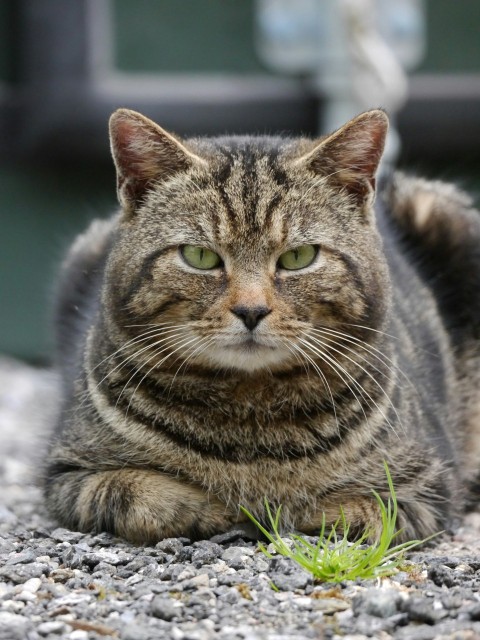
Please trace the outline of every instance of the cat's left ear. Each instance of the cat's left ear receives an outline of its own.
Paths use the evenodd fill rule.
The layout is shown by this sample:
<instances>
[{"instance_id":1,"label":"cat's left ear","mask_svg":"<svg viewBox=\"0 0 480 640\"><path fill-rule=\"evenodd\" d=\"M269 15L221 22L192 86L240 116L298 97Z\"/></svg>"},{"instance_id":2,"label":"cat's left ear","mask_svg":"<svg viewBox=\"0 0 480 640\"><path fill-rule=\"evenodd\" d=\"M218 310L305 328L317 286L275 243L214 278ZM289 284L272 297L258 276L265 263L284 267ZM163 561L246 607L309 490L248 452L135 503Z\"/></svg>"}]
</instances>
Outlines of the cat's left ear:
<instances>
[{"instance_id":1,"label":"cat's left ear","mask_svg":"<svg viewBox=\"0 0 480 640\"><path fill-rule=\"evenodd\" d=\"M188 170L194 164L205 165L206 161L202 159L189 150L181 141L164 130L155 123L139 113L126 109L119 109L111 116L109 125L112 156L117 170L117 190L120 203L126 212L133 212L142 201L147 190L153 185L177 173Z\"/></svg>"},{"instance_id":2,"label":"cat's left ear","mask_svg":"<svg viewBox=\"0 0 480 640\"><path fill-rule=\"evenodd\" d=\"M307 166L315 173L326 176L333 182L346 189L360 206L370 200L375 188L375 176L383 153L388 127L388 118L384 110L376 109L361 114L330 135L323 139L309 152L296 161Z\"/></svg>"}]
</instances>

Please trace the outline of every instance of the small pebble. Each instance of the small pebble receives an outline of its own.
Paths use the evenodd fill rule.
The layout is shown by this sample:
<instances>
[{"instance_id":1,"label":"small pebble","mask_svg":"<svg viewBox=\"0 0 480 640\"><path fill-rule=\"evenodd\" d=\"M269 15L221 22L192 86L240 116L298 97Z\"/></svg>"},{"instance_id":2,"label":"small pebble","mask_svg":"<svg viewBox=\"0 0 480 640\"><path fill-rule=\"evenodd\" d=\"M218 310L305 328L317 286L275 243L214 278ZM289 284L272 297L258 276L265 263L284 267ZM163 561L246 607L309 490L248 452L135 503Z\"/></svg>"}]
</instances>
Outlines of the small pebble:
<instances>
[{"instance_id":1,"label":"small pebble","mask_svg":"<svg viewBox=\"0 0 480 640\"><path fill-rule=\"evenodd\" d=\"M151 613L157 618L168 621L172 620L176 616L178 615L179 610L178 603L171 598L167 597L159 596L155 596L151 604Z\"/></svg>"},{"instance_id":2,"label":"small pebble","mask_svg":"<svg viewBox=\"0 0 480 640\"><path fill-rule=\"evenodd\" d=\"M57 635L68 633L72 629L62 621L54 621L50 622L44 622L37 626L37 632L43 636L47 636L51 634L59 634Z\"/></svg>"}]
</instances>

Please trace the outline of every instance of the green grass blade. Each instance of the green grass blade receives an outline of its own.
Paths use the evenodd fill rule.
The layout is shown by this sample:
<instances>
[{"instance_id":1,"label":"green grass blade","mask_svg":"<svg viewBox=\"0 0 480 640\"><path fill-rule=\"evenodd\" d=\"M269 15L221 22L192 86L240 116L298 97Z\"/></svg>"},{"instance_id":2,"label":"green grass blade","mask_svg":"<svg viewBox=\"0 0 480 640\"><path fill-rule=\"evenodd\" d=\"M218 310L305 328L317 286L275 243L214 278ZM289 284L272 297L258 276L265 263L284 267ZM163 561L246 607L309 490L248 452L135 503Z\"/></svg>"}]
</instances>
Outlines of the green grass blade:
<instances>
[{"instance_id":1,"label":"green grass blade","mask_svg":"<svg viewBox=\"0 0 480 640\"><path fill-rule=\"evenodd\" d=\"M396 531L398 506L392 479L387 463L383 461L389 491L389 495L385 502L377 491L372 489L372 494L377 502L380 515L381 529L378 538L368 545L367 540L372 539L372 531L365 530L359 538L352 542L348 540L350 525L347 521L343 508L340 506L340 516L326 535L326 519L324 513L317 543L313 544L300 535L292 533L288 536L292 543L292 548L286 544L280 533L281 507L277 508L275 516L265 498L265 510L271 531L267 531L245 507L240 507L241 511L253 522L271 544L277 553L291 559L317 579L326 582L339 582L345 580L354 580L358 578L374 578L388 576L395 572L402 561L405 553L438 535L438 532L422 540L412 540L396 545L392 544L402 531ZM259 542L259 549L269 558L273 555ZM340 526L342 530L342 537L337 533Z\"/></svg>"}]
</instances>

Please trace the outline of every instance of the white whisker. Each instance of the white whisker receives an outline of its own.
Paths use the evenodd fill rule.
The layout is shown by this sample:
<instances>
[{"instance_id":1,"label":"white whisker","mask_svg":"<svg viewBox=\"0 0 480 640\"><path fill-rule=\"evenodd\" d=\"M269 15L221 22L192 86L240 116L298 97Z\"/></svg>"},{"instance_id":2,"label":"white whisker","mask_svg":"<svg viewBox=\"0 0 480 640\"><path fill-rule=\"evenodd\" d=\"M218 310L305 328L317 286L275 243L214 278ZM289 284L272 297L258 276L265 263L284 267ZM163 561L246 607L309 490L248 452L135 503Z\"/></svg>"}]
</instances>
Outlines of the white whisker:
<instances>
[{"instance_id":1,"label":"white whisker","mask_svg":"<svg viewBox=\"0 0 480 640\"><path fill-rule=\"evenodd\" d=\"M325 375L317 364L297 343L291 342L292 347L298 351L311 365L321 378L330 397L335 419L335 422L337 426L337 431L340 435L340 428L337 415L335 402L332 394L331 388Z\"/></svg>"},{"instance_id":2,"label":"white whisker","mask_svg":"<svg viewBox=\"0 0 480 640\"><path fill-rule=\"evenodd\" d=\"M175 374L170 385L170 390L175 382L177 376L181 369L185 366L185 370L183 374L185 374L189 364L189 361L191 361L195 355L199 355L205 351L215 340L213 337L208 338L204 337L200 337L200 345L195 348L193 352L186 357L184 361L179 367L175 373Z\"/></svg>"},{"instance_id":3,"label":"white whisker","mask_svg":"<svg viewBox=\"0 0 480 640\"><path fill-rule=\"evenodd\" d=\"M328 328L323 327L321 328L311 328L310 330L321 334L326 339L325 334L341 337L341 343L337 341L336 344L343 346L350 351L358 354L355 349L351 349L343 345L343 341L348 342L365 351L384 364L391 373L396 374L397 372L402 375L409 385L413 388L415 388L413 384L409 378L398 365L394 360L389 357L377 348L354 336Z\"/></svg>"},{"instance_id":4,"label":"white whisker","mask_svg":"<svg viewBox=\"0 0 480 640\"><path fill-rule=\"evenodd\" d=\"M170 345L176 347L173 351L164 356L160 362L156 362L152 367L151 366L141 379L133 391L128 405L126 410L125 417L127 416L135 394L143 382L154 369L161 366L167 359L192 342L197 341L197 337L189 337ZM158 357L162 353L169 348L169 344L157 353L156 353L147 360L147 361L141 365L144 366L154 358ZM117 400L116 407L120 399L125 390L132 379L136 374L134 373L124 386Z\"/></svg>"},{"instance_id":5,"label":"white whisker","mask_svg":"<svg viewBox=\"0 0 480 640\"><path fill-rule=\"evenodd\" d=\"M311 349L319 353L330 361L334 362L337 367L341 367L344 373L360 391L361 393L366 395L368 399L372 402L390 427L394 433L398 436L397 432L391 422L373 398L358 382L353 376L333 358L323 351L319 351L317 347L302 339L299 340L309 345ZM367 370L354 360L345 354L329 345L326 345L316 338L304 332L310 340L312 340L321 347L325 347L338 353L360 368L377 386L381 391L394 411L401 427L403 428L400 418L397 411L390 398L384 389Z\"/></svg>"},{"instance_id":6,"label":"white whisker","mask_svg":"<svg viewBox=\"0 0 480 640\"><path fill-rule=\"evenodd\" d=\"M98 389L108 377L109 377L117 370L124 368L127 364L133 360L138 359L139 356L146 351L152 349L158 345L178 336L181 336L183 332L172 329L164 333L170 332L170 335L148 345L139 350L136 351L127 358L123 360L112 369L108 371L96 385L94 389ZM140 370L134 366L135 371L132 377ZM143 341L153 337L154 336L150 336L141 340L143 343Z\"/></svg>"},{"instance_id":7,"label":"white whisker","mask_svg":"<svg viewBox=\"0 0 480 640\"><path fill-rule=\"evenodd\" d=\"M360 364L352 358L347 355L341 351L330 345L326 346L331 350L334 351L344 357L348 360L353 364L361 369L377 386L383 394L386 399L387 399L397 418L400 426L403 430L403 426L399 415L389 396L386 392L384 388L367 369ZM323 346L325 346L325 344L316 338L309 336L309 337ZM369 363L374 369L375 367Z\"/></svg>"}]
</instances>

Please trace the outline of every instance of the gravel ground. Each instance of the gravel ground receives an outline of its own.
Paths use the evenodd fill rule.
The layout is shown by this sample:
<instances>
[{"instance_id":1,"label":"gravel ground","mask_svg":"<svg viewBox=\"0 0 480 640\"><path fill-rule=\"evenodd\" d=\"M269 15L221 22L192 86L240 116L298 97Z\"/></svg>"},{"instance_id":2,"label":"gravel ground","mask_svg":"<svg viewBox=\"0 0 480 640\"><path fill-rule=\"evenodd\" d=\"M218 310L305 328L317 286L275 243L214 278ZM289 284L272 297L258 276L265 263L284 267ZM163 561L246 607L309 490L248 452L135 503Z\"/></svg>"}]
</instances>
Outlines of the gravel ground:
<instances>
[{"instance_id":1,"label":"gravel ground","mask_svg":"<svg viewBox=\"0 0 480 640\"><path fill-rule=\"evenodd\" d=\"M444 537L436 546L409 555L409 568L388 579L316 585L309 575L282 557L268 559L258 551L251 531L241 529L193 544L185 538L163 540L153 547L135 547L107 534L85 535L60 528L47 517L33 473L42 456L44 424L52 421L56 382L54 375L7 359L0 359L0 594L0 640L27 640L48 639L89 640L114 637L123 640L167 639L171 640L280 640L330 639L361 640L365 638L416 640L472 640L480 637L480 513L470 513L455 533Z\"/></svg>"}]
</instances>

